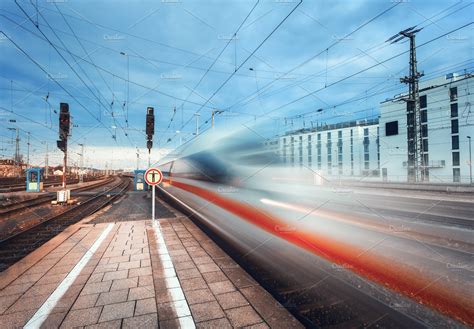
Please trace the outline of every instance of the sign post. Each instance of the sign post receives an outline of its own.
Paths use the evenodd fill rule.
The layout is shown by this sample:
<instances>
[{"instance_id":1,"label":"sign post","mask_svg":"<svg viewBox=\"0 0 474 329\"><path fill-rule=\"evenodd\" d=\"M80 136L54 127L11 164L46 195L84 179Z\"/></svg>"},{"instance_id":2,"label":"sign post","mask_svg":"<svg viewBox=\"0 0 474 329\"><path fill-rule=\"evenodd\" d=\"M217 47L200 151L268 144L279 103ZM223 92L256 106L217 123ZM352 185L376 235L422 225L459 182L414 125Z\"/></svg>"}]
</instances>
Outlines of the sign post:
<instances>
[{"instance_id":1,"label":"sign post","mask_svg":"<svg viewBox=\"0 0 474 329\"><path fill-rule=\"evenodd\" d=\"M155 186L161 183L163 178L163 175L161 171L157 168L150 168L146 170L145 175L145 180L148 185L152 186L152 222L154 226L155 224Z\"/></svg>"}]
</instances>

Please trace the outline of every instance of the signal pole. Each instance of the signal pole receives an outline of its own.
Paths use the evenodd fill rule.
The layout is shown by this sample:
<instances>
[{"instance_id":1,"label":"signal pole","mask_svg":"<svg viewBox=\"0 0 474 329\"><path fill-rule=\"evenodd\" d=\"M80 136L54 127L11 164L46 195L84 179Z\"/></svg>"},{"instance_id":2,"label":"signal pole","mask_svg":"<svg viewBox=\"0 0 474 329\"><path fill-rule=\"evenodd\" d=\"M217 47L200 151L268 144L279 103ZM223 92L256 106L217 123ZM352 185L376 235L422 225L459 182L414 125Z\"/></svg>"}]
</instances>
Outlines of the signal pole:
<instances>
[{"instance_id":1,"label":"signal pole","mask_svg":"<svg viewBox=\"0 0 474 329\"><path fill-rule=\"evenodd\" d=\"M64 152L63 163L63 169L62 186L64 190L66 187L66 182L67 160L67 141L70 130L70 118L69 107L68 103L60 103L59 127L59 135L60 139L57 141L57 145L60 150Z\"/></svg>"},{"instance_id":2,"label":"signal pole","mask_svg":"<svg viewBox=\"0 0 474 329\"><path fill-rule=\"evenodd\" d=\"M77 145L81 146L80 163L80 170L79 179L79 183L83 183L83 179L84 163L84 144L79 144Z\"/></svg>"},{"instance_id":3,"label":"signal pole","mask_svg":"<svg viewBox=\"0 0 474 329\"><path fill-rule=\"evenodd\" d=\"M46 142L46 146L45 163L45 178L48 178L49 165L49 161L48 146L48 142Z\"/></svg>"},{"instance_id":4,"label":"signal pole","mask_svg":"<svg viewBox=\"0 0 474 329\"><path fill-rule=\"evenodd\" d=\"M417 71L415 37L416 33L422 30L422 28L416 29L415 25L396 34L387 40L387 42L396 43L405 38L410 39L410 63L409 76L402 77L399 81L409 85L409 94L406 100L407 106L407 147L408 145L407 177L409 182L421 182L427 179L423 143L421 115L419 100L419 80L424 74Z\"/></svg>"},{"instance_id":5,"label":"signal pole","mask_svg":"<svg viewBox=\"0 0 474 329\"><path fill-rule=\"evenodd\" d=\"M27 162L26 166L27 170L29 168L30 158L30 132L27 132Z\"/></svg>"},{"instance_id":6,"label":"signal pole","mask_svg":"<svg viewBox=\"0 0 474 329\"><path fill-rule=\"evenodd\" d=\"M154 125L155 121L154 116L154 108L152 107L147 107L146 120L146 126L147 144L148 152L149 150L148 157L148 167L150 167L151 161L151 150L153 146Z\"/></svg>"}]
</instances>

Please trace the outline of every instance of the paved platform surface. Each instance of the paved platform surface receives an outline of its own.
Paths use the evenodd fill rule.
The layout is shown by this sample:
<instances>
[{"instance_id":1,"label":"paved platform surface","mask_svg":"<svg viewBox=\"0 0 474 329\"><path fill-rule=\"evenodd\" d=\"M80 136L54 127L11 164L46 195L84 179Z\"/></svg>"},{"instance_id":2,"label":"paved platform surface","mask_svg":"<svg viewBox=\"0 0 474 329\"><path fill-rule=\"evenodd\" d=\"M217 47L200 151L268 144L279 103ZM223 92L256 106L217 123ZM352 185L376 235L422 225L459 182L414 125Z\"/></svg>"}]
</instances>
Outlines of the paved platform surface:
<instances>
[{"instance_id":1,"label":"paved platform surface","mask_svg":"<svg viewBox=\"0 0 474 329\"><path fill-rule=\"evenodd\" d=\"M136 208L142 202L144 211L149 200L132 193L112 207L117 217L117 206L123 209L121 217L112 223L106 210L69 228L5 271L0 274L0 322L2 328L28 327L33 328L182 328L279 328L302 327L300 323L204 233L187 217L166 205L161 205L173 213L174 217L160 218L156 226L149 220L138 219ZM132 218L127 220L126 210L133 202L135 206Z\"/></svg>"}]
</instances>

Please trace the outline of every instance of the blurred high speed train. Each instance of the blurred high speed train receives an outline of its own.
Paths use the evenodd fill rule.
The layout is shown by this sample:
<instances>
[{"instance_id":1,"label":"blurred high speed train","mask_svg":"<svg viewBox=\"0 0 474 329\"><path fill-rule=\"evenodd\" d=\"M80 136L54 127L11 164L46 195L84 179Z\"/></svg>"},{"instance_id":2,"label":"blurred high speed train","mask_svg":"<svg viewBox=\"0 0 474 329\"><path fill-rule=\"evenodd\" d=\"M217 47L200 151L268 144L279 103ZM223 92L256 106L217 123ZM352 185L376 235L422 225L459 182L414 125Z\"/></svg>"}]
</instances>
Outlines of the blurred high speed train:
<instances>
[{"instance_id":1,"label":"blurred high speed train","mask_svg":"<svg viewBox=\"0 0 474 329\"><path fill-rule=\"evenodd\" d=\"M158 164L164 175L161 191L194 214L201 222L235 251L239 261L257 264L262 270L279 278L279 291L286 295L297 292L293 303L285 306L298 308L301 296L312 301L303 313L310 319L310 325L362 327L377 321L377 325L392 327L420 327L444 324L472 324L474 320L472 296L464 288L470 284L471 270L461 268L454 278L445 261L433 256L420 241L424 228L412 226L412 231L418 230L418 238L393 229L407 224L401 220L385 221L368 209L361 210L361 203L350 190L332 186L323 172L302 166L292 166L282 162L276 145L246 129L242 130L208 133L187 144ZM437 246L438 252L453 261L469 262L470 254ZM384 199L373 197L378 206L384 206Z\"/></svg>"}]
</instances>

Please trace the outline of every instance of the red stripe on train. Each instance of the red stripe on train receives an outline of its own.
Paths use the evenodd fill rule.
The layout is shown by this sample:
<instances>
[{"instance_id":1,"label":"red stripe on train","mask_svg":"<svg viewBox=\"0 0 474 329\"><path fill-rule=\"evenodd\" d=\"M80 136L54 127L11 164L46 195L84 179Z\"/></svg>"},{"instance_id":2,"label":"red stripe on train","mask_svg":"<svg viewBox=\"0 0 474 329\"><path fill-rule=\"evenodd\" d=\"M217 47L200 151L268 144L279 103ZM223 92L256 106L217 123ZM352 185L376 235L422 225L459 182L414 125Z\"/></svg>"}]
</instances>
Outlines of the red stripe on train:
<instances>
[{"instance_id":1,"label":"red stripe on train","mask_svg":"<svg viewBox=\"0 0 474 329\"><path fill-rule=\"evenodd\" d=\"M274 229L287 225L286 221L264 210L225 197L219 194L203 188L173 180L163 180L171 185L194 194L209 201L235 215L253 224L270 233L307 250L330 261L344 266L361 275L386 287L390 288L416 300L422 304L427 304L441 312L469 324L474 324L474 309L472 300L465 296L454 296L449 287L441 284L440 280L423 277L421 271L402 263L395 263L390 259L372 254L368 251L360 248L328 237L318 232L308 232L297 229L290 233Z\"/></svg>"}]
</instances>

